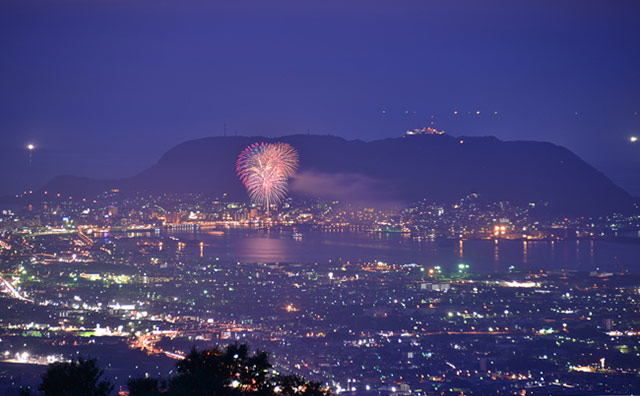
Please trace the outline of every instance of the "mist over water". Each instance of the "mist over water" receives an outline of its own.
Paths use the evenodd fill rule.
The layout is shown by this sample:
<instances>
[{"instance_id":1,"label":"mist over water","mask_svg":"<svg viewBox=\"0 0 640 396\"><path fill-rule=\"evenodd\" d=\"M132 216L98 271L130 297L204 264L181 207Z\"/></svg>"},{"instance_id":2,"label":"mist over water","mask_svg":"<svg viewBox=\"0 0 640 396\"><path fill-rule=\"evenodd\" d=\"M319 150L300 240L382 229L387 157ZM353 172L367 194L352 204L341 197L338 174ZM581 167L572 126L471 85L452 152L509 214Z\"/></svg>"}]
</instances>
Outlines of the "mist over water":
<instances>
[{"instance_id":1,"label":"mist over water","mask_svg":"<svg viewBox=\"0 0 640 396\"><path fill-rule=\"evenodd\" d=\"M547 270L558 269L591 271L596 270L617 272L622 268L635 273L640 272L640 244L585 240L575 241L518 241L500 240L497 244L492 240L467 240L419 241L397 234L377 234L353 232L336 232L304 231L301 239L293 239L291 231L265 231L232 229L227 231L204 232L193 234L172 234L187 242L185 254L196 256L200 255L199 241L204 243L203 256L228 261L276 263L323 263L346 261L354 263L378 260L391 264L404 264L415 263L428 266L440 265L445 271L454 271L459 263L468 264L472 272L482 273L505 272L512 266L517 270ZM176 246L168 246L171 250Z\"/></svg>"}]
</instances>

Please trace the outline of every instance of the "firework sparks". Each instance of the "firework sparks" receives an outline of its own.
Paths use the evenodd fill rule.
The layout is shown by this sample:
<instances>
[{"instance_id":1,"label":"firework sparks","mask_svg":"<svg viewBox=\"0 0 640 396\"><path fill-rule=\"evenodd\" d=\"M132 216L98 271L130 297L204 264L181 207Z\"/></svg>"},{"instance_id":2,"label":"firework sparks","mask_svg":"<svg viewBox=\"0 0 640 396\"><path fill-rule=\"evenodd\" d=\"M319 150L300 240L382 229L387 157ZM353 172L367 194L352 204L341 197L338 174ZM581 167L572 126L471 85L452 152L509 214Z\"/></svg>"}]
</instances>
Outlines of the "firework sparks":
<instances>
[{"instance_id":1,"label":"firework sparks","mask_svg":"<svg viewBox=\"0 0 640 396\"><path fill-rule=\"evenodd\" d=\"M286 195L288 178L294 175L298 165L298 153L292 146L286 143L255 143L244 150L237 159L237 173L246 188L252 201L257 204L265 206L269 210L270 204L279 203Z\"/></svg>"}]
</instances>

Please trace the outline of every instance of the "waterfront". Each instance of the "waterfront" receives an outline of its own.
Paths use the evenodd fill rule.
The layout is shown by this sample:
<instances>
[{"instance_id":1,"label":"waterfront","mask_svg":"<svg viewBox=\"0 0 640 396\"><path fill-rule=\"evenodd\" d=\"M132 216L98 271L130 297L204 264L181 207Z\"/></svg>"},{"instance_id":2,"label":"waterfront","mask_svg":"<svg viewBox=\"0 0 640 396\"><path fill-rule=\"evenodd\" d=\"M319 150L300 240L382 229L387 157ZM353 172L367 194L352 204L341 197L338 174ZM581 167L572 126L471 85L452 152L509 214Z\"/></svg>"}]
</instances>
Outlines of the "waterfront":
<instances>
[{"instance_id":1,"label":"waterfront","mask_svg":"<svg viewBox=\"0 0 640 396\"><path fill-rule=\"evenodd\" d=\"M514 270L570 270L619 272L622 268L635 273L640 272L640 244L598 240L525 241L500 239L497 243L493 240L451 240L419 241L399 234L387 233L335 232L305 231L300 239L293 238L291 231L272 231L237 229L228 229L223 231L170 234L186 242L184 250L189 255L200 255L200 241L204 244L202 255L228 261L251 262L321 263L333 261L367 262L377 260L393 264L404 264L415 263L427 266L439 265L445 270L454 270L460 262L470 265L475 273L507 272L512 265Z\"/></svg>"}]
</instances>

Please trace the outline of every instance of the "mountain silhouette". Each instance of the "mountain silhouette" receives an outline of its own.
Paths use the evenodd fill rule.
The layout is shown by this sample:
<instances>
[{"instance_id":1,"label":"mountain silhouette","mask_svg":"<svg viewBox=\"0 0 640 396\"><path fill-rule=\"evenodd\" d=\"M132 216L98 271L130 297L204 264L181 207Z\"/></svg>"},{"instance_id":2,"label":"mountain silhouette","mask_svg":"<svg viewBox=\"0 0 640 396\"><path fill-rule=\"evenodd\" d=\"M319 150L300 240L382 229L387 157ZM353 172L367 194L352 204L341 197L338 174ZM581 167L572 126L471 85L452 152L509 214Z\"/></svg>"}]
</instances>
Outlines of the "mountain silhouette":
<instances>
[{"instance_id":1,"label":"mountain silhouette","mask_svg":"<svg viewBox=\"0 0 640 396\"><path fill-rule=\"evenodd\" d=\"M300 165L297 175L290 181L290 195L316 197L343 201L382 202L409 202L425 199L435 202L451 203L473 192L488 201L510 201L517 204L544 203L552 211L589 215L631 210L634 199L604 175L566 148L546 142L520 141L502 141L494 137L456 137L444 135L411 135L368 142L318 135L293 135L276 138L254 137L210 137L184 142L167 151L156 164L131 178L116 180L98 180L68 176L56 177L42 189L50 192L81 197L89 197L111 188L119 188L122 192L181 193L205 193L220 198L247 200L247 194L236 174L236 158L246 146L256 142L287 142L299 151Z\"/></svg>"}]
</instances>

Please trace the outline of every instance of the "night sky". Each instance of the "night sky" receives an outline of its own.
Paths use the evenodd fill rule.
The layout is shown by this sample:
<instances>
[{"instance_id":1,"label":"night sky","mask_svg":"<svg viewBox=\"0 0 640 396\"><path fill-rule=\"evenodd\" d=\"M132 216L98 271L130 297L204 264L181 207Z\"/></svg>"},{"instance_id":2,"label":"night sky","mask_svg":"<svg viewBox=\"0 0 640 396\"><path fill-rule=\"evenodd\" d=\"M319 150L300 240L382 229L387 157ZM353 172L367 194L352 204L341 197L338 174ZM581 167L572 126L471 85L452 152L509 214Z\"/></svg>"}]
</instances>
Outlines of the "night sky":
<instances>
[{"instance_id":1,"label":"night sky","mask_svg":"<svg viewBox=\"0 0 640 396\"><path fill-rule=\"evenodd\" d=\"M108 177L130 176L153 164L163 152L184 140L222 134L226 122L228 134L276 136L300 133L331 134L350 139L370 140L401 136L407 129L425 126L433 114L436 126L453 135L494 135L503 140L543 140L566 146L633 194L640 195L640 142L630 143L630 136L640 135L640 1L398 1L161 1L13 1L0 1L0 194L16 193L27 187L39 187L56 174ZM30 165L26 148L28 142L37 145Z\"/></svg>"}]
</instances>

